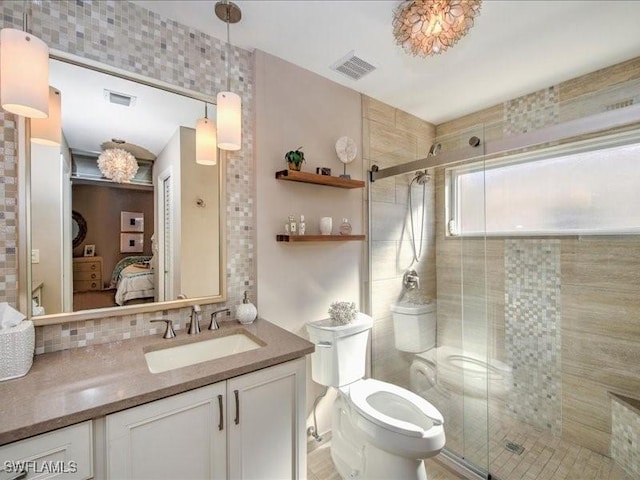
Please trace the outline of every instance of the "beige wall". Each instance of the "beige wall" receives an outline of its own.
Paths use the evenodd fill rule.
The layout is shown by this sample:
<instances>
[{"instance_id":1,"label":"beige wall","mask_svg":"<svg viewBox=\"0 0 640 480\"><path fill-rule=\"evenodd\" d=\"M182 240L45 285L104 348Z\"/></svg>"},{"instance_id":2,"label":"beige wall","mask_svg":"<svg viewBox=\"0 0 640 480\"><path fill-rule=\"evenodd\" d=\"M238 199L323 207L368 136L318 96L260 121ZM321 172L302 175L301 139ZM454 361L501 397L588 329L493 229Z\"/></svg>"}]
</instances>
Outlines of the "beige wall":
<instances>
[{"instance_id":1,"label":"beige wall","mask_svg":"<svg viewBox=\"0 0 640 480\"><path fill-rule=\"evenodd\" d=\"M560 371L562 415L561 428L563 437L601 453L608 454L611 428L611 405L607 392L611 391L637 397L640 390L640 371L638 367L638 353L640 349L640 298L637 294L640 287L640 238L636 236L567 238L560 238L560 309L561 367ZM460 286L463 272L465 280L465 293L482 297L484 293L485 240L466 240L446 239L444 233L444 174L440 170L436 176L436 220L438 315L438 344L459 345L464 339L460 313L463 303ZM638 93L622 90L614 96L602 93L606 88L640 78L640 57L557 85L557 98L551 106L558 109L558 118L564 120L583 116L603 110L608 104ZM505 332L505 239L487 239L486 244L486 264L489 355L505 361L505 343L510 341ZM438 138L468 138L462 132L477 124L493 124L487 131L491 138L508 134L508 102L437 126ZM536 93L513 100L525 104L535 102ZM532 108L527 121L535 121L536 110ZM485 329L481 323L474 326L478 330Z\"/></svg>"},{"instance_id":2,"label":"beige wall","mask_svg":"<svg viewBox=\"0 0 640 480\"><path fill-rule=\"evenodd\" d=\"M410 268L416 270L420 277L420 300L435 299L436 292L434 214L434 183L433 178L424 188L414 184L411 189L414 208L414 227L416 231L416 242L419 247L419 216L423 203L423 193L426 193L426 219L422 245L423 253L419 262L412 264L413 256L411 244L408 204L409 184L415 173L411 173L378 180L371 185L371 286L372 313L374 320L372 358L372 374L376 378L408 388L410 356L395 349L392 317L389 307L403 297L403 274ZM363 97L363 137L365 157L364 166L368 171L374 163L381 169L426 157L435 136L435 126L369 97Z\"/></svg>"},{"instance_id":3,"label":"beige wall","mask_svg":"<svg viewBox=\"0 0 640 480\"><path fill-rule=\"evenodd\" d=\"M180 198L181 220L180 228L181 244L180 268L181 272L180 291L190 297L200 297L219 293L219 255L214 254L220 250L219 235L219 202L218 167L201 165L195 163L195 129L180 127L180 175L181 189ZM198 198L205 202L203 207L197 205Z\"/></svg>"},{"instance_id":4,"label":"beige wall","mask_svg":"<svg viewBox=\"0 0 640 480\"><path fill-rule=\"evenodd\" d=\"M40 261L32 266L32 277L34 282L43 282L42 295L43 306L46 314L62 312L62 278L63 274L62 217L62 166L60 160L60 148L42 145L32 144L31 149L32 159L31 190L32 212L32 250L39 250Z\"/></svg>"},{"instance_id":5,"label":"beige wall","mask_svg":"<svg viewBox=\"0 0 640 480\"><path fill-rule=\"evenodd\" d=\"M276 242L276 233L283 233L287 215L294 215L298 221L301 214L305 215L308 234L319 233L319 219L325 215L333 218L335 232L343 216L350 220L354 233L363 233L363 189L349 190L316 185L275 180L275 172L287 168L283 154L302 145L306 160L301 170L314 173L317 166L331 167L333 176L340 172L342 165L337 159L334 146L337 139L345 135L353 138L358 146L358 157L347 167L353 178L360 179L362 170L361 102L358 93L263 52L255 51L256 108L255 138L257 233L257 279L259 287L258 312L260 316L282 327L306 337L305 323L328 317L327 311L332 301L352 301L362 309L361 297L364 279L363 253L366 243L357 241L292 244ZM322 389L313 384L309 375L309 404ZM327 430L330 419L324 414L320 419L320 431Z\"/></svg>"}]
</instances>

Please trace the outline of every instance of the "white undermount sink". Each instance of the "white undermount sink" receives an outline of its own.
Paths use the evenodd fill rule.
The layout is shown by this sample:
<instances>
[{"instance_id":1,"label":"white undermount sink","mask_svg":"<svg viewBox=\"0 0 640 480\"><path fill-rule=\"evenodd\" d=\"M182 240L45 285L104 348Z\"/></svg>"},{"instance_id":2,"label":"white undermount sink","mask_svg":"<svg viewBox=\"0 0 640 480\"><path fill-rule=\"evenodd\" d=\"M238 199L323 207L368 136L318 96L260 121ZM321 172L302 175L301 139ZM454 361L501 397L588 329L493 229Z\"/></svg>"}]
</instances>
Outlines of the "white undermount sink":
<instances>
[{"instance_id":1,"label":"white undermount sink","mask_svg":"<svg viewBox=\"0 0 640 480\"><path fill-rule=\"evenodd\" d=\"M233 333L233 334L162 349L150 351L144 354L150 373L159 373L228 356L234 354L250 351L265 346L243 333Z\"/></svg>"}]
</instances>

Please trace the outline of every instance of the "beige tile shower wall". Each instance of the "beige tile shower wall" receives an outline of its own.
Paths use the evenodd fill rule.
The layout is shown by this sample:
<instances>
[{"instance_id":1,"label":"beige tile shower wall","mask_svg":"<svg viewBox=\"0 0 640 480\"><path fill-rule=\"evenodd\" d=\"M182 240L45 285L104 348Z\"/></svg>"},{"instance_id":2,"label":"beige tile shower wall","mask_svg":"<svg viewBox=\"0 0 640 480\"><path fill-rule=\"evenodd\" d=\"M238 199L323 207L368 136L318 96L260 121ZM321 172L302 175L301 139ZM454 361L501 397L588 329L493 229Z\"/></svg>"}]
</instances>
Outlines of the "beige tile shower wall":
<instances>
[{"instance_id":1,"label":"beige tile shower wall","mask_svg":"<svg viewBox=\"0 0 640 480\"><path fill-rule=\"evenodd\" d=\"M4 1L0 3L0 27L22 28L22 9L28 4L33 11L31 30L52 48L185 88L198 91L213 96L226 85L224 42L126 1L112 0L99 1L62 0L35 2ZM232 47L230 62L231 89L241 94L243 104L243 143L241 151L226 156L227 224L227 305L232 306L240 302L245 289L255 298L256 291L254 255L255 250L254 219L255 178L253 156L253 116L254 102L253 53ZM3 112L0 116L1 135L0 168L2 172L0 191L0 298L15 304L17 287L16 238L16 144L15 117ZM148 323L149 314L105 318L99 321L75 322L68 328L57 326L40 327L36 331L36 353L41 353L122 339L159 332ZM184 320L189 309L163 311Z\"/></svg>"},{"instance_id":2,"label":"beige tile shower wall","mask_svg":"<svg viewBox=\"0 0 640 480\"><path fill-rule=\"evenodd\" d=\"M408 208L409 183L415 174L411 173L379 180L371 185L371 280L372 314L375 322L373 332L373 374L376 378L409 387L409 370L411 355L400 352L395 348L392 317L389 307L403 295L402 276L411 264L413 256L409 235ZM364 164L365 172L374 164L381 169L426 157L434 138L435 126L364 95L362 99ZM422 243L423 253L419 262L411 266L420 276L420 290L418 297L434 299L436 293L435 270L435 185L433 178L426 186L426 229ZM423 188L414 184L411 194L414 205L419 208L423 203ZM413 223L417 233L420 224Z\"/></svg>"},{"instance_id":3,"label":"beige tile shower wall","mask_svg":"<svg viewBox=\"0 0 640 480\"><path fill-rule=\"evenodd\" d=\"M640 284L640 238L636 236L560 238L560 308L562 424L562 436L601 453L608 454L611 434L611 407L607 391L615 391L638 398L640 390L640 372L637 368L640 348L640 298L637 294ZM509 107L529 108L522 100L528 97L530 102L539 101L541 95L557 104L559 117L549 114L549 108L543 109L549 121L569 119L600 111L626 98L637 98L637 85L616 90L616 98L599 95L602 90L640 79L640 57L565 82L555 87L555 95L544 94L548 89L437 126L438 139L447 136L453 137L477 124L484 123L502 126L486 130L492 139L506 131ZM470 271L479 277L483 275L484 251L481 240L463 239L446 239L444 233L444 172L438 171L436 175L436 243L438 309L438 343L460 345L463 331L459 316L464 304L460 293L462 273L466 274L465 285ZM505 361L505 264L503 239L489 237L486 241L487 305L489 332L489 355ZM531 120L535 125L537 112L531 111ZM481 283L479 279L476 283L479 292Z\"/></svg>"}]
</instances>

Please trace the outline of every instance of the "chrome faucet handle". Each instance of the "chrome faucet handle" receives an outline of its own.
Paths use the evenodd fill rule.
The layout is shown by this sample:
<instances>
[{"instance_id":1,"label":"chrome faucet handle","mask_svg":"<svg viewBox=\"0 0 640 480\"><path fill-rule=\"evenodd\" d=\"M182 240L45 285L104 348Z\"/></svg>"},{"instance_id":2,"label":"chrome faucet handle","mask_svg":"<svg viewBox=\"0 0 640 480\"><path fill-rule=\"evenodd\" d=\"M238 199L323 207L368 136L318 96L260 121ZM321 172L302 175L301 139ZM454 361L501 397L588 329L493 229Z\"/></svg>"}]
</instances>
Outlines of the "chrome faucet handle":
<instances>
[{"instance_id":1,"label":"chrome faucet handle","mask_svg":"<svg viewBox=\"0 0 640 480\"><path fill-rule=\"evenodd\" d=\"M221 309L216 311L211 314L211 320L210 324L208 328L210 330L215 330L219 329L219 325L216 319L216 315L223 312L226 312L226 316L230 316L231 311L227 308L223 309Z\"/></svg>"},{"instance_id":2,"label":"chrome faucet handle","mask_svg":"<svg viewBox=\"0 0 640 480\"><path fill-rule=\"evenodd\" d=\"M169 339L174 338L177 336L173 327L173 323L171 319L153 319L149 321L152 322L166 322L166 328L163 337L165 339Z\"/></svg>"},{"instance_id":3,"label":"chrome faucet handle","mask_svg":"<svg viewBox=\"0 0 640 480\"><path fill-rule=\"evenodd\" d=\"M408 270L403 276L403 284L406 289L410 290L414 289L419 288L420 282L418 273L414 270Z\"/></svg>"},{"instance_id":4,"label":"chrome faucet handle","mask_svg":"<svg viewBox=\"0 0 640 480\"><path fill-rule=\"evenodd\" d=\"M195 334L199 334L201 330L200 331L199 318L201 310L200 305L193 305L192 310L190 317L191 317L191 321L189 327L188 334L192 335Z\"/></svg>"}]
</instances>

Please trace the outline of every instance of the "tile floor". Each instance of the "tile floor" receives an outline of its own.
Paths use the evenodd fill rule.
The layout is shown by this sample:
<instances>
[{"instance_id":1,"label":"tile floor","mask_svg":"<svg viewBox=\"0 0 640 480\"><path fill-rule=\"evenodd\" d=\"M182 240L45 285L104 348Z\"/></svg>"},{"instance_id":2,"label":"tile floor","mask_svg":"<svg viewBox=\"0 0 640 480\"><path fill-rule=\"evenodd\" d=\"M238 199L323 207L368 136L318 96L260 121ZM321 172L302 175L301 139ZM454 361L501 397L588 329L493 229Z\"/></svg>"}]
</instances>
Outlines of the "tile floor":
<instances>
[{"instance_id":1,"label":"tile floor","mask_svg":"<svg viewBox=\"0 0 640 480\"><path fill-rule=\"evenodd\" d=\"M319 444L308 444L307 466L308 480L341 480L341 478L335 469L331 459L330 448L330 435L325 435L323 442ZM463 478L447 469L437 462L433 460L426 460L427 475L429 480L455 480Z\"/></svg>"},{"instance_id":2,"label":"tile floor","mask_svg":"<svg viewBox=\"0 0 640 480\"><path fill-rule=\"evenodd\" d=\"M493 480L635 480L627 473L609 458L545 432L514 420L507 421L503 419L490 426L493 437L489 442L489 461ZM333 465L330 454L330 437L319 444L309 444L307 460L308 470L308 480L341 480ZM426 462L427 473L429 480L455 480L465 478L448 469L432 458ZM525 450L519 455L509 451L504 447L507 440L521 444Z\"/></svg>"},{"instance_id":3,"label":"tile floor","mask_svg":"<svg viewBox=\"0 0 640 480\"><path fill-rule=\"evenodd\" d=\"M502 420L490 425L491 438L489 442L489 463L492 477L499 480L634 480L632 476L626 472L611 459L544 431L513 420ZM526 449L519 455L504 448L507 440L518 443Z\"/></svg>"}]
</instances>

